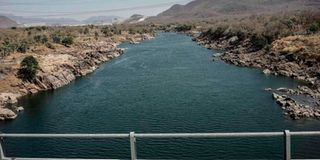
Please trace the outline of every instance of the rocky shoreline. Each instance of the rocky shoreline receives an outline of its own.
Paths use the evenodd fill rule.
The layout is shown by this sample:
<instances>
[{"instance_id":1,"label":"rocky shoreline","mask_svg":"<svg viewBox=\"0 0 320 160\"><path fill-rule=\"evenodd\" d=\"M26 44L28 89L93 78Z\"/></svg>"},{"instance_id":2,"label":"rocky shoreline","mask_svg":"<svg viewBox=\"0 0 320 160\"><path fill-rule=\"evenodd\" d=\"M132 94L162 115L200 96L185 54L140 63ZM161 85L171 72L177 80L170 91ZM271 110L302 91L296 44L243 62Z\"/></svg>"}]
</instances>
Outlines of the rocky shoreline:
<instances>
[{"instance_id":1,"label":"rocky shoreline","mask_svg":"<svg viewBox=\"0 0 320 160\"><path fill-rule=\"evenodd\" d=\"M261 69L264 74L269 75L269 74L287 76L298 80L307 85L305 86L300 86L296 89L290 89L282 88L274 90L268 88L267 90L272 92L272 95L276 102L280 105L284 112L284 114L294 119L311 118L315 118L320 119L320 64L319 57L315 57L308 55L308 52L319 52L318 48L315 49L310 47L320 45L319 39L319 35L312 36L291 36L280 39L273 42L267 52L264 50L255 51L252 47L248 39L240 41L238 37L236 36L230 38L224 37L217 40L213 41L206 37L196 36L193 40L208 49L222 49L227 51L217 57L222 60L231 64L243 67L249 67ZM304 104L296 100L296 96L300 96L302 95L311 98L315 103L310 103Z\"/></svg>"},{"instance_id":2,"label":"rocky shoreline","mask_svg":"<svg viewBox=\"0 0 320 160\"><path fill-rule=\"evenodd\" d=\"M23 81L17 78L16 71L17 73L17 67L21 60L14 55L0 61L8 63L14 63L16 64L10 67L8 73L2 73L0 79L0 83L4 85L0 89L0 120L8 120L15 119L19 112L23 110L23 107L19 107L15 105L18 101L18 98L27 95L36 93L40 91L53 90L65 86L78 77L84 76L96 70L99 66L101 64L112 59L120 56L124 50L117 47L120 43L127 41L130 43L135 44L142 41L154 38L152 34L140 34L130 35L130 34L117 39L119 40L106 39L99 41L90 41L80 42L73 48L65 48L52 53L30 54L38 59L41 68L38 72L34 81L30 82Z\"/></svg>"}]
</instances>

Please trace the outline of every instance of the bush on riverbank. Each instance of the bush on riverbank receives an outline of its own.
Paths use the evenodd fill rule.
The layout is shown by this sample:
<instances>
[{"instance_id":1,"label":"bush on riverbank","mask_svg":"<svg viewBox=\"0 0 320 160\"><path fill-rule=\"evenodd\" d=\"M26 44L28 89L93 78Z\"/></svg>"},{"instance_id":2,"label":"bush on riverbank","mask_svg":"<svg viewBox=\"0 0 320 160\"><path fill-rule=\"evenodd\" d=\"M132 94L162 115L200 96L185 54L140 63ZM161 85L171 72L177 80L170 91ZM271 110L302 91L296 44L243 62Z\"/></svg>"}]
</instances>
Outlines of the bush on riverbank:
<instances>
[{"instance_id":1,"label":"bush on riverbank","mask_svg":"<svg viewBox=\"0 0 320 160\"><path fill-rule=\"evenodd\" d=\"M255 50L260 50L264 48L268 43L268 41L266 37L262 35L258 34L253 34L255 35L251 36L250 41L252 45L252 48Z\"/></svg>"},{"instance_id":2,"label":"bush on riverbank","mask_svg":"<svg viewBox=\"0 0 320 160\"><path fill-rule=\"evenodd\" d=\"M184 25L179 25L176 27L175 28L176 31L179 32L184 32L189 31L194 27L192 25L182 24Z\"/></svg>"},{"instance_id":3,"label":"bush on riverbank","mask_svg":"<svg viewBox=\"0 0 320 160\"><path fill-rule=\"evenodd\" d=\"M24 58L20 65L20 68L18 72L18 77L26 81L32 81L35 77L38 70L40 68L37 59L32 56L28 56Z\"/></svg>"}]
</instances>

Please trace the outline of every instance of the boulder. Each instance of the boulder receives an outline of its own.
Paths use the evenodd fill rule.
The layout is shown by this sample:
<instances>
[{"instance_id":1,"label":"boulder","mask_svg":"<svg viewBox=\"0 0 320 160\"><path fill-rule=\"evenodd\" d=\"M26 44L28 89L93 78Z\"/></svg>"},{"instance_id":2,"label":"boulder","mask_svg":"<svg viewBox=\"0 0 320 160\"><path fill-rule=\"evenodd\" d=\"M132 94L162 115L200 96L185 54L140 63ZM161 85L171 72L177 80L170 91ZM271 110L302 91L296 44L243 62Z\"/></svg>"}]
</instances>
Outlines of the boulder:
<instances>
[{"instance_id":1,"label":"boulder","mask_svg":"<svg viewBox=\"0 0 320 160\"><path fill-rule=\"evenodd\" d=\"M272 91L272 88L266 88L263 90L268 91Z\"/></svg>"},{"instance_id":2,"label":"boulder","mask_svg":"<svg viewBox=\"0 0 320 160\"><path fill-rule=\"evenodd\" d=\"M318 112L314 112L314 116L317 118L320 118L320 113Z\"/></svg>"},{"instance_id":3,"label":"boulder","mask_svg":"<svg viewBox=\"0 0 320 160\"><path fill-rule=\"evenodd\" d=\"M10 109L1 107L0 110L0 120L11 119L15 119L17 116L17 114L11 110Z\"/></svg>"},{"instance_id":4,"label":"boulder","mask_svg":"<svg viewBox=\"0 0 320 160\"><path fill-rule=\"evenodd\" d=\"M18 112L20 112L24 110L25 109L21 106L19 107L17 107L16 110Z\"/></svg>"},{"instance_id":5,"label":"boulder","mask_svg":"<svg viewBox=\"0 0 320 160\"><path fill-rule=\"evenodd\" d=\"M17 98L21 96L20 94L8 93L0 93L0 104L12 104L17 103Z\"/></svg>"},{"instance_id":6,"label":"boulder","mask_svg":"<svg viewBox=\"0 0 320 160\"><path fill-rule=\"evenodd\" d=\"M238 42L239 38L236 36L234 36L230 38L228 42L230 44L236 44L234 43Z\"/></svg>"},{"instance_id":7,"label":"boulder","mask_svg":"<svg viewBox=\"0 0 320 160\"><path fill-rule=\"evenodd\" d=\"M263 69L263 73L267 75L271 74L271 71L269 69L265 69L264 71Z\"/></svg>"}]
</instances>

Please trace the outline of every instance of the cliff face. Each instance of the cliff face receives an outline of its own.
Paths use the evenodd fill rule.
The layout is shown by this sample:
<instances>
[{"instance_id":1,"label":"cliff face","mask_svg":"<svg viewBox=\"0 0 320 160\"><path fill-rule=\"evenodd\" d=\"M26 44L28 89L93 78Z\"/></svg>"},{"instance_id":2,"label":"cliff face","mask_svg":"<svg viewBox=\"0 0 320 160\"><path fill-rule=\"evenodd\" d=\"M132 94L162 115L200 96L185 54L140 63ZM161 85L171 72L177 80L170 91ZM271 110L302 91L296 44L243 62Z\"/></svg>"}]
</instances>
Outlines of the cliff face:
<instances>
[{"instance_id":1,"label":"cliff face","mask_svg":"<svg viewBox=\"0 0 320 160\"><path fill-rule=\"evenodd\" d=\"M19 53L13 54L1 60L2 64L1 67L6 67L8 71L0 75L0 120L16 118L18 112L22 110L22 108L11 105L16 103L18 98L24 95L38 93L36 92L47 90L56 89L68 84L78 77L86 75L92 72L99 67L100 64L119 56L123 53L123 49L117 48L118 44L124 41L136 42L152 38L152 36L145 34L137 34L135 35L128 35L100 40L80 41L75 46L70 48L61 46L53 51L49 51L40 47L33 50L35 52L28 53L25 55ZM31 82L23 81L17 77L16 73L19 68L19 65L23 58L28 55L32 55L38 60L41 68L38 72L35 79Z\"/></svg>"},{"instance_id":2,"label":"cliff face","mask_svg":"<svg viewBox=\"0 0 320 160\"><path fill-rule=\"evenodd\" d=\"M47 54L49 55L38 57L40 60L41 71L38 73L36 78L33 83L28 83L22 82L18 84L20 91L25 94L37 92L41 90L56 89L65 85L77 78L75 77L83 76L94 71L100 64L104 62L119 56L124 52L113 44L102 42L97 44L84 44L88 47L92 47L92 50L82 51L73 51L69 53Z\"/></svg>"}]
</instances>

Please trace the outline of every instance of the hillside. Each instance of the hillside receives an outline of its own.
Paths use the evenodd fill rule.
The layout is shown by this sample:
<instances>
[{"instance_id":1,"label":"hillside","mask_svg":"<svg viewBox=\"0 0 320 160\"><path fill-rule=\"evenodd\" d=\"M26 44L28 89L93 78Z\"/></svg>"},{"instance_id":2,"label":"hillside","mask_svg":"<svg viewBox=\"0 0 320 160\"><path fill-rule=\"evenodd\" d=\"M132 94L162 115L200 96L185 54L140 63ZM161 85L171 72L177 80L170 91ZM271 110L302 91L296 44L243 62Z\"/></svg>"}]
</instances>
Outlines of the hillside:
<instances>
[{"instance_id":1,"label":"hillside","mask_svg":"<svg viewBox=\"0 0 320 160\"><path fill-rule=\"evenodd\" d=\"M301 10L308 8L320 9L320 1L316 0L195 0L185 5L174 5L169 9L159 14L158 16L150 18L149 21L157 21L155 22L168 21L173 22L180 21L198 19L213 19L221 17L236 16L250 15L252 14L284 11Z\"/></svg>"},{"instance_id":2,"label":"hillside","mask_svg":"<svg viewBox=\"0 0 320 160\"><path fill-rule=\"evenodd\" d=\"M18 25L16 22L4 16L0 16L0 28L8 28L13 27Z\"/></svg>"},{"instance_id":3,"label":"hillside","mask_svg":"<svg viewBox=\"0 0 320 160\"><path fill-rule=\"evenodd\" d=\"M123 23L128 24L138 23L143 21L147 18L144 16L139 14L135 14L133 15L129 18L124 21Z\"/></svg>"}]
</instances>

